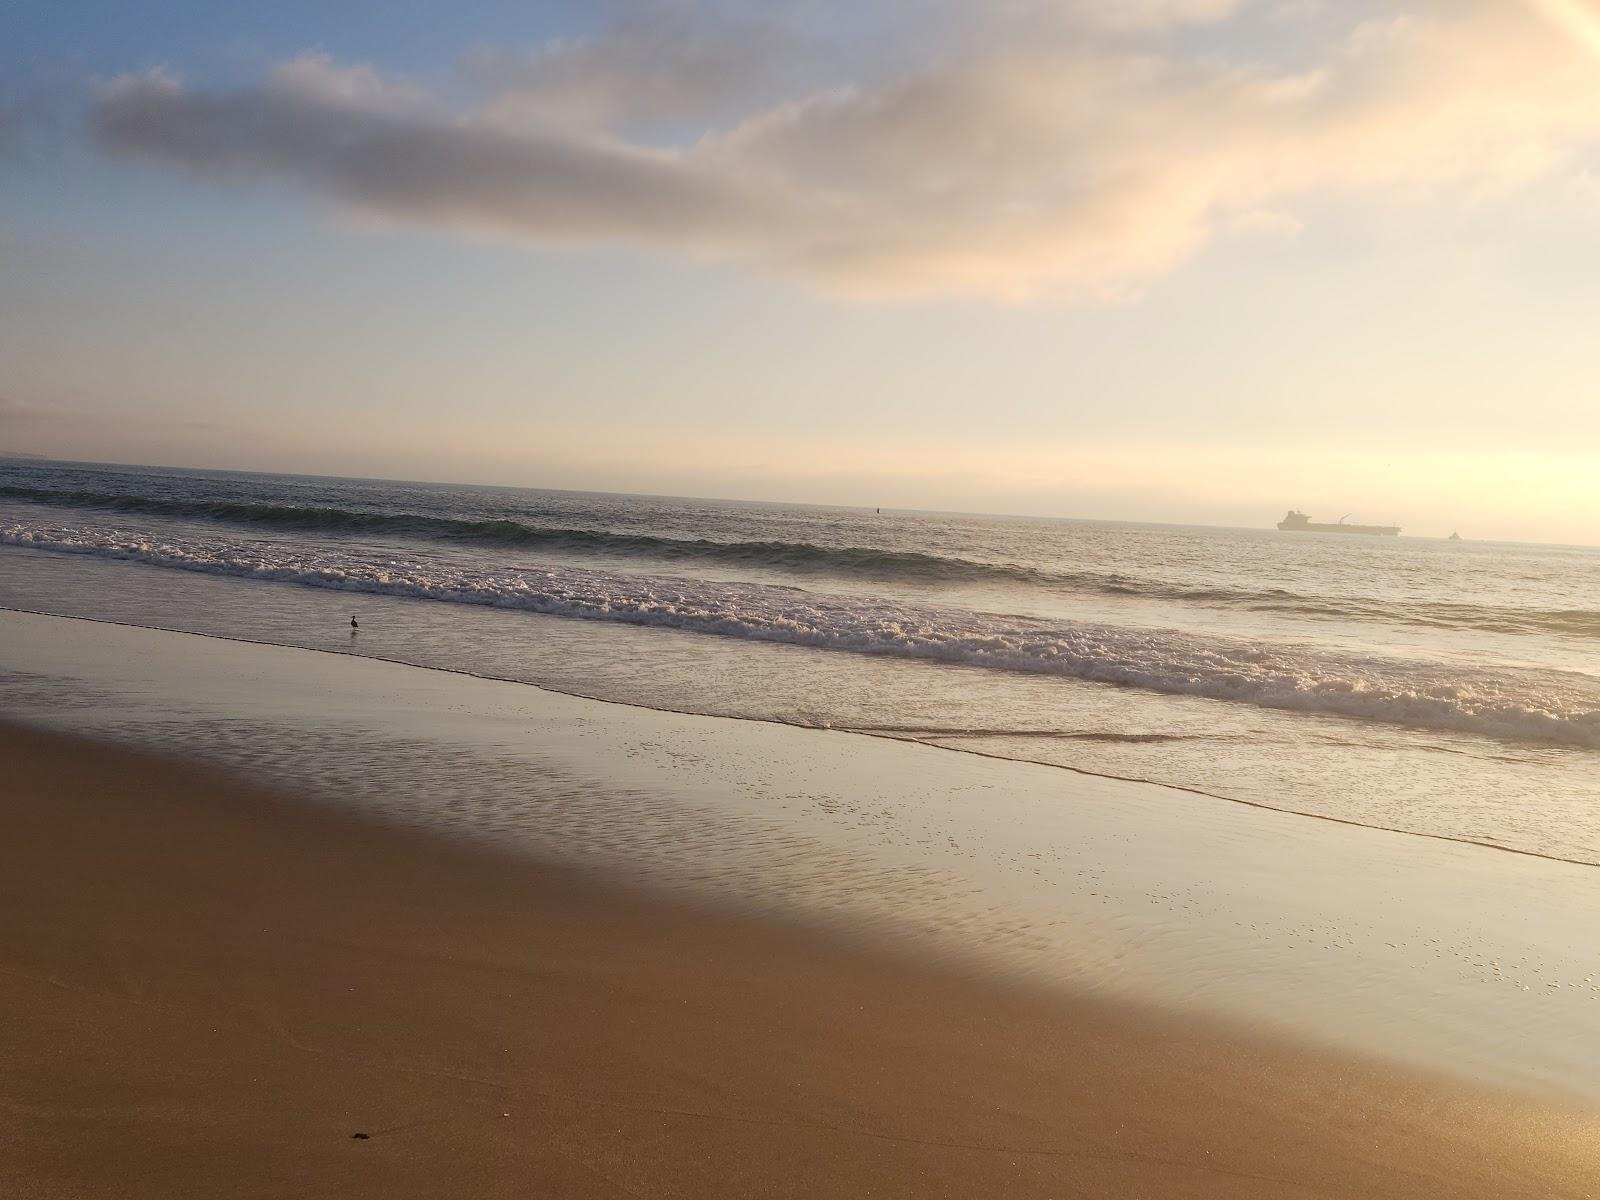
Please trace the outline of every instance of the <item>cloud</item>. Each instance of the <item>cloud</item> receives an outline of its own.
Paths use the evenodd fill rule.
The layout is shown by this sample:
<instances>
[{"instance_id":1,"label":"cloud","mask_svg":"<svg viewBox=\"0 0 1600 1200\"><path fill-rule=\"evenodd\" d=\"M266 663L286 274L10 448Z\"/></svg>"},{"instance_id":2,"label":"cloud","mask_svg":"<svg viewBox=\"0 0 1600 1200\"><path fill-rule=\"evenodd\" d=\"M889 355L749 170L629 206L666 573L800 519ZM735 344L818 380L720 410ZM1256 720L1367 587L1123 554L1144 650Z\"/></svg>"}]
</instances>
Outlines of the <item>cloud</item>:
<instances>
[{"instance_id":1,"label":"cloud","mask_svg":"<svg viewBox=\"0 0 1600 1200\"><path fill-rule=\"evenodd\" d=\"M999 4L983 35L930 44L920 61L841 59L788 26L731 22L690 6L669 21L640 19L520 57L485 51L470 64L479 92L470 104L452 103L414 83L313 55L280 64L257 84L231 91L194 91L163 71L119 78L104 88L90 114L94 135L106 150L226 181L282 180L368 218L500 235L544 246L634 245L739 261L852 297L1123 295L1172 269L1219 232L1250 225L1264 211L1298 222L1297 204L1326 197L1510 191L1570 160L1600 133L1600 88L1593 59L1548 16L1563 0L1419 0L1343 28L1314 61L1281 68L1260 52L1248 59L1189 48L1181 27L1204 22L1282 28L1274 9L1221 0L1076 0L1064 5Z\"/></svg>"},{"instance_id":2,"label":"cloud","mask_svg":"<svg viewBox=\"0 0 1600 1200\"><path fill-rule=\"evenodd\" d=\"M365 69L340 68L318 57L282 64L258 89L220 96L187 92L171 77L159 72L120 80L105 91L94 115L96 134L109 146L220 178L280 177L296 181L358 210L394 219L491 229L550 241L656 240L713 245L749 222L748 213L772 208L734 180L716 179L679 152L543 131L515 131L498 122L458 117L422 104L371 77Z\"/></svg>"},{"instance_id":3,"label":"cloud","mask_svg":"<svg viewBox=\"0 0 1600 1200\"><path fill-rule=\"evenodd\" d=\"M627 130L644 136L697 121L714 123L739 118L749 107L781 101L790 92L817 86L811 66L834 54L785 25L738 16L695 22L677 5L651 5L625 14L600 37L555 40L528 53L486 46L469 55L465 65L470 82L490 97L486 113L504 122L591 130Z\"/></svg>"},{"instance_id":4,"label":"cloud","mask_svg":"<svg viewBox=\"0 0 1600 1200\"><path fill-rule=\"evenodd\" d=\"M1283 213L1264 209L1257 209L1240 213L1234 220L1233 228L1240 232L1282 237L1295 237L1305 229L1302 221Z\"/></svg>"},{"instance_id":5,"label":"cloud","mask_svg":"<svg viewBox=\"0 0 1600 1200\"><path fill-rule=\"evenodd\" d=\"M1121 31L1151 31L1185 25L1213 23L1232 17L1242 6L1241 0L1074 0L1064 10L1070 18L1092 26Z\"/></svg>"},{"instance_id":6,"label":"cloud","mask_svg":"<svg viewBox=\"0 0 1600 1200\"><path fill-rule=\"evenodd\" d=\"M1600 56L1600 15L1588 0L1531 0L1533 6L1591 53Z\"/></svg>"}]
</instances>

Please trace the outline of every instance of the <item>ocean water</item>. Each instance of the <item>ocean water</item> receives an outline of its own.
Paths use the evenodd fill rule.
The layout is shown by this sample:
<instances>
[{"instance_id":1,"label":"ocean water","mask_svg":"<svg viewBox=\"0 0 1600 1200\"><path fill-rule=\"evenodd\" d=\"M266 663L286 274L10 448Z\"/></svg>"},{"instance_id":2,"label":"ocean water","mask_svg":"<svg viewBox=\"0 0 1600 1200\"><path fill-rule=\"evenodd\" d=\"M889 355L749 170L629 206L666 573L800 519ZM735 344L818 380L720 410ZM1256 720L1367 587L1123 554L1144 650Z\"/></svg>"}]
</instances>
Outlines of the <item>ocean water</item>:
<instances>
[{"instance_id":1,"label":"ocean water","mask_svg":"<svg viewBox=\"0 0 1600 1200\"><path fill-rule=\"evenodd\" d=\"M0 460L0 606L364 655L494 677L641 706L844 729L1184 788L1203 795L1423 835L1600 865L1600 549L920 513Z\"/></svg>"}]
</instances>

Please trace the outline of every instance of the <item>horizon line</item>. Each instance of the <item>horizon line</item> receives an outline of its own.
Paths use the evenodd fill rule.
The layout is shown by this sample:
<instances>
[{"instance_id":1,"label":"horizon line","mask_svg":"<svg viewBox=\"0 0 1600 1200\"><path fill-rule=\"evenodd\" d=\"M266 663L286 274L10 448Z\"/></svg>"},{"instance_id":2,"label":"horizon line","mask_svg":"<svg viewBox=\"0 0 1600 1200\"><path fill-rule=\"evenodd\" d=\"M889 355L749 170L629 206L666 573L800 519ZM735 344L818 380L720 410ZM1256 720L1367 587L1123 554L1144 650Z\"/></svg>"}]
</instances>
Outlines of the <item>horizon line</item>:
<instances>
[{"instance_id":1,"label":"horizon line","mask_svg":"<svg viewBox=\"0 0 1600 1200\"><path fill-rule=\"evenodd\" d=\"M601 488L568 488L499 483L464 479L416 479L388 476L336 475L313 472L196 466L170 463L142 463L111 460L58 458L34 452L0 451L0 460L73 466L110 467L375 483L402 484L443 487L460 486L536 492L779 507L799 507L870 512L884 507L892 514L1135 526L1160 528L1220 530L1259 533L1277 532L1275 523L1261 526L1002 512L760 499L751 497L709 496L669 493L621 491ZM1600 543L1550 542L1503 539L1460 538L1467 544L1583 550L1600 550ZM1424 542L1451 541L1449 535L1402 534L1395 538Z\"/></svg>"}]
</instances>

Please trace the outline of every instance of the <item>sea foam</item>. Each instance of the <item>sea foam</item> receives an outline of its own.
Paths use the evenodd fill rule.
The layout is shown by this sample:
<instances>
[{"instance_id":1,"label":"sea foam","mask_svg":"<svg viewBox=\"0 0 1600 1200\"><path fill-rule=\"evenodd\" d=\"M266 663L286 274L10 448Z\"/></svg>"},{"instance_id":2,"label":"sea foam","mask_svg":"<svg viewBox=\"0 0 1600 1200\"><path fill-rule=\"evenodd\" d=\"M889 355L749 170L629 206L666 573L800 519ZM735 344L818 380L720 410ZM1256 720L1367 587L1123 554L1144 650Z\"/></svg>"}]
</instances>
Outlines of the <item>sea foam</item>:
<instances>
[{"instance_id":1,"label":"sea foam","mask_svg":"<svg viewBox=\"0 0 1600 1200\"><path fill-rule=\"evenodd\" d=\"M581 528L487 514L473 517L348 507L0 484L0 498L53 508L148 516L314 535L374 537L640 562L657 565L692 564L778 573L929 585L1025 586L1060 593L1182 603L1303 618L1582 639L1600 638L1600 610L1583 607L1548 608L1412 598L1402 602L1352 594L1299 594L1288 589L1193 584L1112 570L1076 569L1066 563L1030 563L888 546L823 544L801 540L684 537L633 529Z\"/></svg>"},{"instance_id":2,"label":"sea foam","mask_svg":"<svg viewBox=\"0 0 1600 1200\"><path fill-rule=\"evenodd\" d=\"M694 633L948 664L968 668L1027 672L1263 707L1325 714L1506 739L1600 749L1600 683L1586 676L1552 671L1465 667L1164 629L1038 619L900 603L882 598L827 595L789 587L606 572L558 564L487 568L435 555L363 554L347 547L279 543L217 537L163 538L130 531L0 522L0 543L40 550L141 562L156 567L334 590L514 609L554 616L669 628Z\"/></svg>"}]
</instances>

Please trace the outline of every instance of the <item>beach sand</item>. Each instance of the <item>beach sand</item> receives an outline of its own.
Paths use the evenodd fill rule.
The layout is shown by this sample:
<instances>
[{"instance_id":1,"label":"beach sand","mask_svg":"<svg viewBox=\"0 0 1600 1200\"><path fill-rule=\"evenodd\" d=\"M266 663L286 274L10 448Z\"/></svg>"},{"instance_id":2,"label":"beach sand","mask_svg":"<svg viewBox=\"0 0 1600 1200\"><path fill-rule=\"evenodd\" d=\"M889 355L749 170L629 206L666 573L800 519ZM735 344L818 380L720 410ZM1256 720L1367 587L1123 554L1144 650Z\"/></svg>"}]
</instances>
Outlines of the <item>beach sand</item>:
<instances>
[{"instance_id":1,"label":"beach sand","mask_svg":"<svg viewBox=\"0 0 1600 1200\"><path fill-rule=\"evenodd\" d=\"M1576 1110L1230 1030L1148 1007L1058 996L761 920L598 885L561 870L301 804L193 765L52 734L0 728L0 878L7 917L0 929L0 1193L8 1197L494 1196L1553 1197L1593 1195L1600 1172L1600 1123Z\"/></svg>"}]
</instances>

